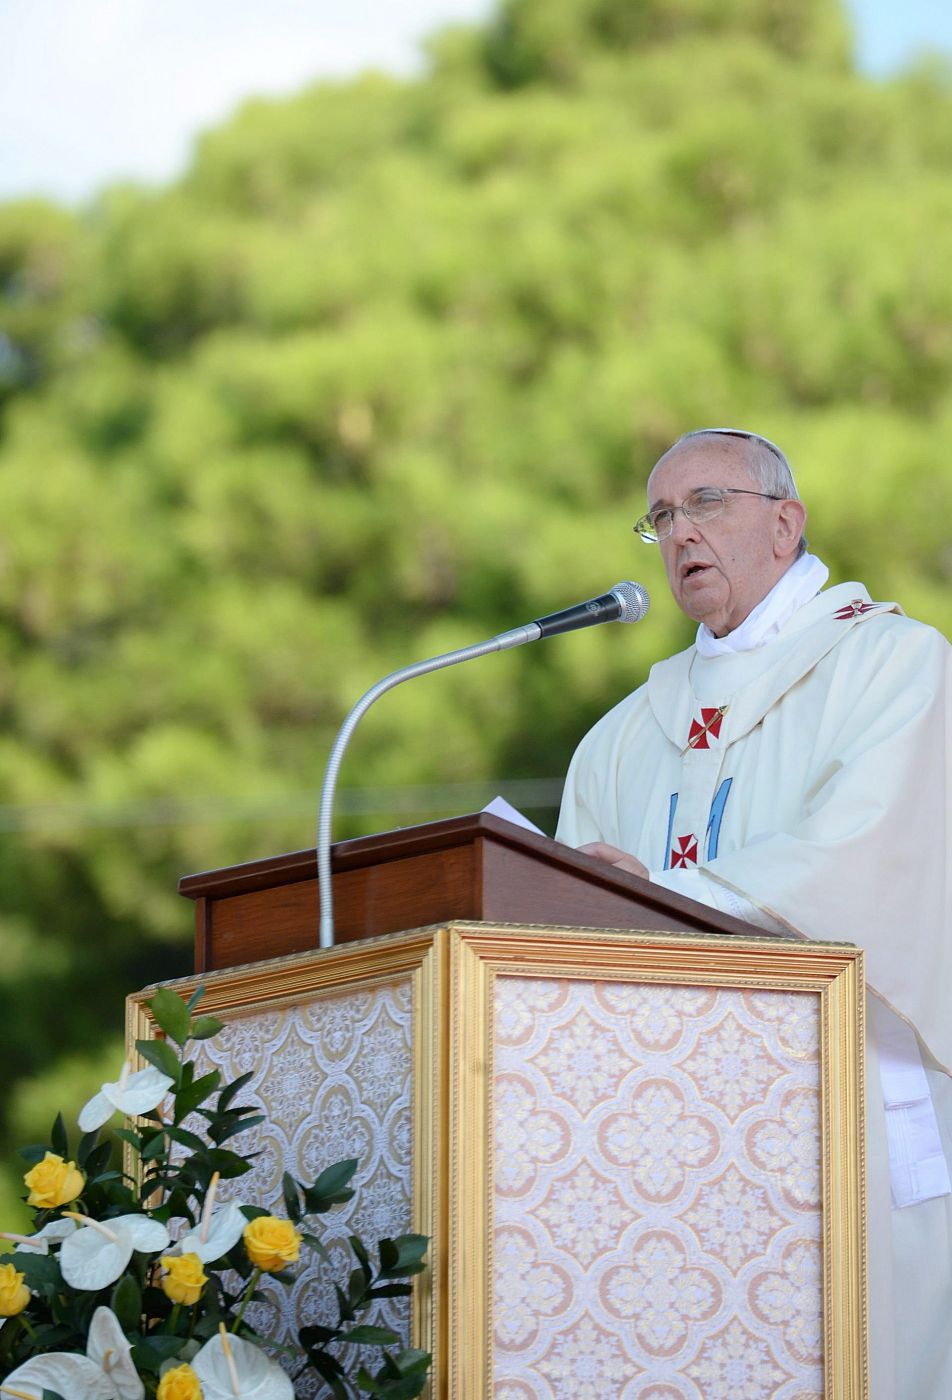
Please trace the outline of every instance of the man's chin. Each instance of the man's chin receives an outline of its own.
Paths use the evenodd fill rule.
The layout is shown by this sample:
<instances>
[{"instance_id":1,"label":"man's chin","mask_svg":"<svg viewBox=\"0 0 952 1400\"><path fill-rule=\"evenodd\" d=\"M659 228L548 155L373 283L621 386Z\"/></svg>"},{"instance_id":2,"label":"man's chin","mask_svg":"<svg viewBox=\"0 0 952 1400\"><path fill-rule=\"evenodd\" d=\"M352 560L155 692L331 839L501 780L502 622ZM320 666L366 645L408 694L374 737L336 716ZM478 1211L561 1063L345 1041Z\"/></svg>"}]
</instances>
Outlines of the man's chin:
<instances>
[{"instance_id":1,"label":"man's chin","mask_svg":"<svg viewBox=\"0 0 952 1400\"><path fill-rule=\"evenodd\" d=\"M681 598L676 599L681 610L693 621L707 625L716 636L729 629L722 606L714 604L713 598L704 595L714 591L708 586L699 584L690 589L682 590Z\"/></svg>"}]
</instances>

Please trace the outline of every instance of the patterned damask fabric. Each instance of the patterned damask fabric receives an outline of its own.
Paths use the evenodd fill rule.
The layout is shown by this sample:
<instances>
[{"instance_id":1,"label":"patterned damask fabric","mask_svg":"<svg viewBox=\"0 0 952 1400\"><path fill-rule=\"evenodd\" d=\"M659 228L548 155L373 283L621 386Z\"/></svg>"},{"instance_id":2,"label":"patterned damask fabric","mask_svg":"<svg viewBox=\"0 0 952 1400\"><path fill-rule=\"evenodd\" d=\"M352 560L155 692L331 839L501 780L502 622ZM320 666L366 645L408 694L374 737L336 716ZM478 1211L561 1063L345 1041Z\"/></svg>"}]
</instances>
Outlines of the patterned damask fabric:
<instances>
[{"instance_id":1,"label":"patterned damask fabric","mask_svg":"<svg viewBox=\"0 0 952 1400\"><path fill-rule=\"evenodd\" d=\"M760 992L500 975L496 977L494 1047L493 1279L495 1292L492 1385L494 1400L816 1400L823 1396L818 998L810 993Z\"/></svg>"},{"instance_id":2,"label":"patterned damask fabric","mask_svg":"<svg viewBox=\"0 0 952 1400\"><path fill-rule=\"evenodd\" d=\"M313 1221L332 1258L327 1265L305 1247L301 1256L308 1262L290 1289L262 1278L269 1302L248 1308L247 1316L256 1328L280 1342L293 1340L297 1327L314 1323L337 1324L333 1281L345 1282L355 1262L345 1241L351 1232L360 1235L368 1245L411 1230L411 983L407 976L368 990L324 992L297 1006L232 1014L220 1036L196 1046L196 1075L218 1067L226 1084L249 1070L254 1074L238 1101L255 1105L267 1120L227 1144L241 1155L259 1154L249 1174L221 1184L220 1199L235 1199L285 1215L281 1187L284 1171L309 1184L330 1164L354 1156L361 1160L354 1182L356 1199ZM409 1310L406 1299L382 1300L373 1315L362 1319L397 1329L408 1346ZM295 1394L306 1399L318 1391L315 1381L299 1380Z\"/></svg>"}]
</instances>

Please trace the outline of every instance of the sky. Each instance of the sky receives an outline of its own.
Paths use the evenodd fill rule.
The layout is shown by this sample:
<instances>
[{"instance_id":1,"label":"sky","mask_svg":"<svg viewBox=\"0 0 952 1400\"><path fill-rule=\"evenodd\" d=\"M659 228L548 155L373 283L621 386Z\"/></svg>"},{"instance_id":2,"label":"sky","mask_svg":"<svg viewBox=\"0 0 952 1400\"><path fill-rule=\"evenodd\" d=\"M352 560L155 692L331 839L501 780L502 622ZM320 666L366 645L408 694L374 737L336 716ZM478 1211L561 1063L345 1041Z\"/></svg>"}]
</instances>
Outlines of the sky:
<instances>
[{"instance_id":1,"label":"sky","mask_svg":"<svg viewBox=\"0 0 952 1400\"><path fill-rule=\"evenodd\" d=\"M185 168L195 134L218 123L251 95L285 95L322 76L347 76L371 67L411 75L420 65L420 39L447 23L480 20L495 8L494 0L0 0L0 200L38 194L69 204L81 203L107 184L129 178L149 184L170 181ZM847 0L857 35L857 62L870 75L887 76L926 48L952 57L952 0Z\"/></svg>"}]
</instances>

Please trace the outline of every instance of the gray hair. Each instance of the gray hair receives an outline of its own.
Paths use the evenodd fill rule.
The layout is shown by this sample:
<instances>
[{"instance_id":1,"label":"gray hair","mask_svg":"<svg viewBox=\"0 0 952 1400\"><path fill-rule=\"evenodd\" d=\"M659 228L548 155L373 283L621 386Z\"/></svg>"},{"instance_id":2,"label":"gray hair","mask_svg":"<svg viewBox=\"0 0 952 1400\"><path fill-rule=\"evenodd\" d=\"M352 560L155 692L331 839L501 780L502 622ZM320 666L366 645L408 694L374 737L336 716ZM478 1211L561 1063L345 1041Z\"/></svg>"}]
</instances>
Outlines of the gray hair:
<instances>
[{"instance_id":1,"label":"gray hair","mask_svg":"<svg viewBox=\"0 0 952 1400\"><path fill-rule=\"evenodd\" d=\"M675 448L696 438L732 436L745 442L745 456L754 477L765 494L784 499L800 500L791 466L784 453L774 442L759 434L746 430L720 427L695 430L682 435L674 445ZM797 558L802 556L808 549L805 535L800 539Z\"/></svg>"}]
</instances>

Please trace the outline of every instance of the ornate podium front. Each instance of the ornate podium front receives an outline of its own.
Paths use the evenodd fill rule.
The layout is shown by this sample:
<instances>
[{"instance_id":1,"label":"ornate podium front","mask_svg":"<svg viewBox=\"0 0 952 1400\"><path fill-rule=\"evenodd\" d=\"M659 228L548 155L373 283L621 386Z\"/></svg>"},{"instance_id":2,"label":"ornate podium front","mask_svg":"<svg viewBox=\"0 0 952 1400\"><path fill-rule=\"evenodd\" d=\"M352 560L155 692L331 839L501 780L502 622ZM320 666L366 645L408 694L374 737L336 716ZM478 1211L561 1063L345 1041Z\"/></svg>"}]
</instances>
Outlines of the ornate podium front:
<instances>
[{"instance_id":1,"label":"ornate podium front","mask_svg":"<svg viewBox=\"0 0 952 1400\"><path fill-rule=\"evenodd\" d=\"M766 938L458 921L220 971L170 984L187 994L202 981L206 1007L228 1022L224 1035L199 1053L253 1077L243 1097L268 1109L267 1137L236 1146L261 1153L240 1191L265 1207L279 1202L283 1169L308 1177L342 1156L360 1157L356 1200L338 1216L342 1240L353 1227L373 1237L415 1229L431 1235L430 1268L416 1291L412 1316L391 1307L386 1319L434 1354L432 1395L457 1400L612 1400L862 1399L867 1394L862 1103L862 954L855 948ZM302 1276L288 1303L298 1320L320 1321L318 1278ZM151 1034L144 992L129 999L128 1037ZM274 1316L271 1332L290 1327L291 1316Z\"/></svg>"}]
</instances>

